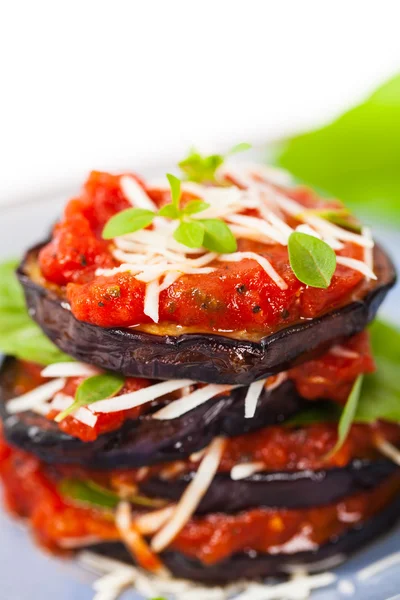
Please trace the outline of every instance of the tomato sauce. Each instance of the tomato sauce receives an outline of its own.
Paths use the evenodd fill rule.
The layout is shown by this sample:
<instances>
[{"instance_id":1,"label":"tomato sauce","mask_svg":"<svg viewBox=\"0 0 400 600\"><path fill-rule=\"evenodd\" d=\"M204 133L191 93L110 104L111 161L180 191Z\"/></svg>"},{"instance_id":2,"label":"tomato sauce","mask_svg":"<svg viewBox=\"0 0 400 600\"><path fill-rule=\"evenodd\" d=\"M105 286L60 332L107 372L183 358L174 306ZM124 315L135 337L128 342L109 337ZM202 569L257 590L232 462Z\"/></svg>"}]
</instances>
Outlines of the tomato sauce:
<instances>
[{"instance_id":1,"label":"tomato sauce","mask_svg":"<svg viewBox=\"0 0 400 600\"><path fill-rule=\"evenodd\" d=\"M364 278L360 272L338 265L328 290L310 288L298 281L290 267L287 248L279 245L265 245L255 241L238 240L238 250L257 252L268 259L288 285L287 291L278 288L255 260L246 259L236 263L211 262L215 270L212 274L184 275L160 294L159 303L160 325L172 324L204 331L233 331L264 332L277 329L305 318L311 318L345 302L351 293ZM111 253L112 244L101 239L102 228L112 215L130 206L119 187L119 176L93 171L79 196L68 203L62 220L54 229L52 240L39 253L39 263L42 274L47 281L64 288L73 313L77 319L105 327L145 325L153 322L144 313L145 284L129 273L122 273L107 277L94 275L96 268L118 266ZM322 205L312 192L301 189L297 194L296 200L307 207ZM346 243L341 253L354 258L362 259L362 248ZM162 204L168 200L166 195L154 194L154 201Z\"/></svg>"},{"instance_id":2,"label":"tomato sauce","mask_svg":"<svg viewBox=\"0 0 400 600\"><path fill-rule=\"evenodd\" d=\"M238 552L253 550L266 553L291 553L301 549L317 550L318 546L337 536L381 510L394 498L400 487L400 482L397 476L389 479L375 490L350 497L338 503L323 507L297 510L271 509L260 508L241 512L235 515L215 514L192 518L173 541L171 548L198 559L205 564L214 564ZM119 539L119 534L115 526L112 512L79 506L61 496L53 475L54 467L47 466L28 454L11 448L1 441L0 446L0 475L3 483L5 502L11 512L28 520L35 537L40 544L54 551L72 546Z\"/></svg>"},{"instance_id":3,"label":"tomato sauce","mask_svg":"<svg viewBox=\"0 0 400 600\"><path fill-rule=\"evenodd\" d=\"M352 337L343 344L343 348L354 353L353 357L336 356L328 352L319 358L292 369L288 373L288 377L294 381L298 391L305 399L312 400L323 398L345 403L357 375L374 371L374 363L372 357L368 334L364 332ZM79 421L70 415L58 424L60 429L66 433L87 442L94 441L100 435L120 428L127 419L136 419L150 410L157 402L151 403L128 410L111 413L98 413L95 426L91 427ZM40 375L41 367L32 363L20 362L16 368L13 395L18 396L41 384L45 381ZM151 382L145 379L133 378L126 378L125 383L118 395L141 389L148 386ZM61 393L74 397L77 388L83 378L69 378ZM47 416L51 421L55 418L59 411L52 410ZM177 394L173 393L164 401L169 402L176 398Z\"/></svg>"}]
</instances>

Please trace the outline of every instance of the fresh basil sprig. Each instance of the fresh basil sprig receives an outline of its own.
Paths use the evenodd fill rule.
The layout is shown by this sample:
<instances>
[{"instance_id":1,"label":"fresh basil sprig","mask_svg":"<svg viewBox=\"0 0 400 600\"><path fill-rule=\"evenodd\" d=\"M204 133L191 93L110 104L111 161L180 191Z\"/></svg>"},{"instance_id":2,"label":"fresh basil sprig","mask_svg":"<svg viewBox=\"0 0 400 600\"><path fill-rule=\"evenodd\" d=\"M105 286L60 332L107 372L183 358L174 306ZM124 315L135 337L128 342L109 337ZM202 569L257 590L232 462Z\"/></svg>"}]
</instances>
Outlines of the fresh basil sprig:
<instances>
[{"instance_id":1,"label":"fresh basil sprig","mask_svg":"<svg viewBox=\"0 0 400 600\"><path fill-rule=\"evenodd\" d=\"M357 413L357 409L361 393L362 384L363 380L363 376L359 376L354 383L339 420L338 427L338 439L333 449L328 453L328 457L333 456L343 445L347 437L354 420Z\"/></svg>"},{"instance_id":2,"label":"fresh basil sprig","mask_svg":"<svg viewBox=\"0 0 400 600\"><path fill-rule=\"evenodd\" d=\"M299 232L294 232L289 236L288 247L290 264L293 271L297 278L303 283L312 287L328 289L336 267L336 255L330 246L323 241L311 235Z\"/></svg>"},{"instance_id":3,"label":"fresh basil sprig","mask_svg":"<svg viewBox=\"0 0 400 600\"><path fill-rule=\"evenodd\" d=\"M250 149L251 145L247 143L240 143L235 146L227 153L225 155L221 154L203 155L193 148L187 157L178 164L185 176L186 180L201 183L214 183L216 179L216 171L223 163L226 158L230 155L245 151Z\"/></svg>"},{"instance_id":4,"label":"fresh basil sprig","mask_svg":"<svg viewBox=\"0 0 400 600\"><path fill-rule=\"evenodd\" d=\"M189 201L185 206L181 207L181 181L172 174L167 174L171 192L171 202L160 209L157 213L149 210L133 208L122 211L111 218L107 223L103 231L103 239L109 239L140 230L150 225L156 216L160 216L180 222L174 232L173 236L176 241L190 248L199 248L203 247L209 250L224 253L230 253L235 251L237 247L236 239L226 223L219 219L192 219L192 215L197 214L207 209L210 205L202 200L196 199Z\"/></svg>"},{"instance_id":5,"label":"fresh basil sprig","mask_svg":"<svg viewBox=\"0 0 400 600\"><path fill-rule=\"evenodd\" d=\"M28 360L43 365L61 362L72 361L73 359L59 350L45 335L29 316L27 310L22 289L15 275L15 270L18 265L17 261L10 260L0 265L0 352L10 355L22 360Z\"/></svg>"},{"instance_id":6,"label":"fresh basil sprig","mask_svg":"<svg viewBox=\"0 0 400 600\"><path fill-rule=\"evenodd\" d=\"M344 440L352 423L360 423L371 424L381 420L396 423L400 423L400 380L398 376L400 361L400 331L394 326L376 319L370 328L372 349L377 366L376 372L357 379L344 409L341 409L337 403L331 402L319 403L315 406L311 406L298 413L286 423L290 426L299 426L325 422L339 422L339 440ZM335 450L339 449L339 445Z\"/></svg>"},{"instance_id":7,"label":"fresh basil sprig","mask_svg":"<svg viewBox=\"0 0 400 600\"><path fill-rule=\"evenodd\" d=\"M121 499L117 494L107 488L102 486L91 480L83 480L70 478L66 478L61 481L58 488L63 497L70 499L79 504L95 506L112 509L117 506ZM126 499L135 505L149 507L157 507L164 506L166 502L159 499L155 499L133 494Z\"/></svg>"},{"instance_id":8,"label":"fresh basil sprig","mask_svg":"<svg viewBox=\"0 0 400 600\"><path fill-rule=\"evenodd\" d=\"M54 420L59 423L67 416L81 407L84 407L101 400L113 397L121 390L126 379L121 375L113 373L105 373L87 378L79 385L76 391L74 404L72 404L66 409L58 414Z\"/></svg>"}]
</instances>

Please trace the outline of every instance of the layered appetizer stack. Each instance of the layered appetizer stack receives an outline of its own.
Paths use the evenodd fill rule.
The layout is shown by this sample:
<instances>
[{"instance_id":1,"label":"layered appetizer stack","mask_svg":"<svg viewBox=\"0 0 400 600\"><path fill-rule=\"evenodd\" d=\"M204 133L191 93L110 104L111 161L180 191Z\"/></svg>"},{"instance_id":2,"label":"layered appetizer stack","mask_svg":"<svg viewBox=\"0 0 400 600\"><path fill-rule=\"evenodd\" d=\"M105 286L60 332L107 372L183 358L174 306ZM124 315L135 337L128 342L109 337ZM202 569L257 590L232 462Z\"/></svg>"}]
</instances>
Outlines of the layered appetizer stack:
<instances>
[{"instance_id":1,"label":"layered appetizer stack","mask_svg":"<svg viewBox=\"0 0 400 600\"><path fill-rule=\"evenodd\" d=\"M131 174L113 175L93 171L79 195L69 201L49 240L30 250L16 271L30 315L40 329L28 319L10 263L2 267L1 344L7 355L0 374L2 433L0 470L8 509L28 520L36 539L49 550L66 551L87 547L108 556L130 560L152 572L207 582L227 582L293 573L301 567L313 572L332 566L394 523L399 509L399 404L382 389L396 370L387 351L397 333L377 322L372 331L380 371L376 371L368 326L395 279L393 264L383 250L340 202L321 199L308 189L292 187L283 173L261 165L249 165L217 155L205 157L195 152L180 164L183 180L171 175L155 183Z\"/></svg>"}]
</instances>

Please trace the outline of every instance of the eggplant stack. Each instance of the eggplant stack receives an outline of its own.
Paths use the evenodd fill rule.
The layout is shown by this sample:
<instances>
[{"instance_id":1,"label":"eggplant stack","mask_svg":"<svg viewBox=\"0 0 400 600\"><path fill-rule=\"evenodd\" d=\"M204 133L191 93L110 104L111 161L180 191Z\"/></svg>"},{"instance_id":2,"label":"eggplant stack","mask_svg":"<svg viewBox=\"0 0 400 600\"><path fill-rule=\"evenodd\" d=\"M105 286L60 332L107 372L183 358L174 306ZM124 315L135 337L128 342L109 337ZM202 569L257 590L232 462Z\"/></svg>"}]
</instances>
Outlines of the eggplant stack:
<instances>
[{"instance_id":1,"label":"eggplant stack","mask_svg":"<svg viewBox=\"0 0 400 600\"><path fill-rule=\"evenodd\" d=\"M93 171L78 197L70 200L50 239L28 251L17 271L28 309L27 314L11 263L2 267L0 318L6 332L0 338L5 354L0 376L2 432L0 469L8 509L28 520L39 544L58 552L90 547L105 555L132 561L147 570L207 582L222 582L288 574L302 567L314 572L336 563L394 524L400 508L399 428L399 391L389 378L396 372L400 333L379 321L368 327L395 278L393 264L371 236L338 200L322 200L310 190L291 186L285 174L264 166L233 163L223 157L193 153L180 163L183 181L170 174L164 181L147 182L132 174L112 175Z\"/></svg>"}]
</instances>

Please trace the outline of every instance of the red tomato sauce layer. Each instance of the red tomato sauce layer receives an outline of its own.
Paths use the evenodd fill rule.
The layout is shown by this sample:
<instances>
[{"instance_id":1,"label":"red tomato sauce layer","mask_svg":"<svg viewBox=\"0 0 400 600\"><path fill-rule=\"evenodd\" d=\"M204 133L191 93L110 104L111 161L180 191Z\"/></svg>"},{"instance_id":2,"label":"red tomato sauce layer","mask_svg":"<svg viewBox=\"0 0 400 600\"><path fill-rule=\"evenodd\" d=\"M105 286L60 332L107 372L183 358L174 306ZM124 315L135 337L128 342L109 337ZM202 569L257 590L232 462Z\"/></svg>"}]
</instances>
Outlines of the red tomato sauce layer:
<instances>
[{"instance_id":1,"label":"red tomato sauce layer","mask_svg":"<svg viewBox=\"0 0 400 600\"><path fill-rule=\"evenodd\" d=\"M288 373L288 377L294 381L298 391L303 398L310 400L323 398L342 403L346 401L355 379L359 374L372 372L374 368L368 334L364 332L349 339L341 347L346 351L352 351L353 357L338 356L328 352L319 358L292 369ZM109 413L98 413L98 418L94 427L89 426L69 415L58 424L61 430L86 442L94 441L100 435L120 428L126 420L138 418L154 406L157 402L151 403L128 410ZM14 392L16 396L24 393L45 382L40 376L41 367L32 363L20 362L16 369L15 387ZM126 378L125 383L118 395L138 390L148 386L151 382L145 379L133 378ZM74 397L77 388L83 378L69 378L61 393ZM50 420L54 419L58 412L53 410L47 416ZM172 393L166 402L171 401L177 397L177 393Z\"/></svg>"},{"instance_id":2,"label":"red tomato sauce layer","mask_svg":"<svg viewBox=\"0 0 400 600\"><path fill-rule=\"evenodd\" d=\"M265 245L255 241L238 240L238 250L257 252L268 259L287 284L287 290L280 290L255 260L247 259L233 263L216 262L211 264L216 270L210 274L184 275L161 293L159 303L160 325L179 325L201 331L234 331L267 332L295 322L302 318L311 318L346 302L354 289L363 279L362 273L338 265L328 290L311 288L298 281L290 267L287 248L279 245ZM119 184L120 176L92 172L79 197L73 199L67 204L63 218L54 229L52 239L40 252L39 263L42 275L47 281L64 287L73 313L77 319L104 327L126 327L153 323L144 313L145 284L137 280L129 273L121 273L110 276L94 276L98 267L112 267L118 265L111 253L112 244L101 239L101 232L108 219L118 212L131 206L124 197ZM289 193L306 207L332 206L332 202L323 202L310 191L300 188ZM364 254L360 247L346 243L341 253L353 258L362 259ZM165 194L153 194L153 201L164 204L168 199ZM145 187L143 183L135 176L138 182Z\"/></svg>"},{"instance_id":3,"label":"red tomato sauce layer","mask_svg":"<svg viewBox=\"0 0 400 600\"><path fill-rule=\"evenodd\" d=\"M297 550L316 550L323 544L362 522L381 510L394 498L400 487L399 476L389 479L374 491L350 497L338 503L322 507L298 510L254 509L231 515L219 513L191 519L171 544L171 548L198 559L205 564L215 564L238 552L251 550L266 553L291 553ZM31 455L12 449L1 441L0 448L0 475L3 483L5 503L11 512L28 520L36 540L42 545L54 551L73 545L81 545L119 539L119 533L115 526L112 513L90 508L85 508L75 505L61 496L48 468Z\"/></svg>"}]
</instances>

